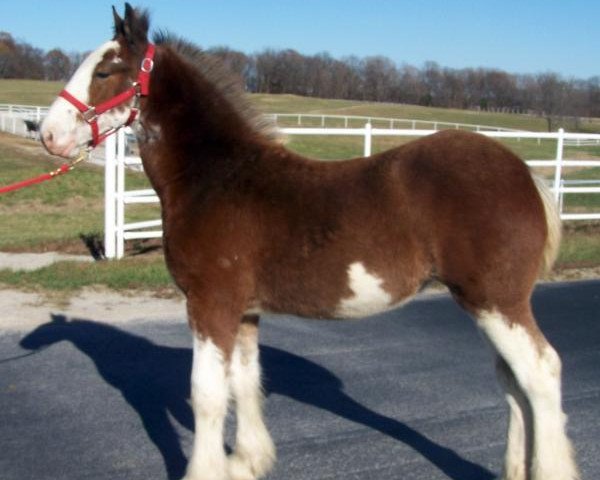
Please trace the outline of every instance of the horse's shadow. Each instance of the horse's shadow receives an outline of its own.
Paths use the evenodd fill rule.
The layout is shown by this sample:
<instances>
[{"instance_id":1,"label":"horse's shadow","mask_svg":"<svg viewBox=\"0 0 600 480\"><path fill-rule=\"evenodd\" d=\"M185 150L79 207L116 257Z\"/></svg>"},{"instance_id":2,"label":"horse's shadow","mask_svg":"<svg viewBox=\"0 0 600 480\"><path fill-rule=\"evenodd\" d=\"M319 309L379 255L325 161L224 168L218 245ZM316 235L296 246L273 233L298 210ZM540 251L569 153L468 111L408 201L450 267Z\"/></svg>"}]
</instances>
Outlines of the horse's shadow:
<instances>
[{"instance_id":1,"label":"horse's shadow","mask_svg":"<svg viewBox=\"0 0 600 480\"><path fill-rule=\"evenodd\" d=\"M191 349L160 346L142 337L108 325L87 320L67 320L61 316L53 316L52 321L40 326L20 341L23 348L34 350L62 341L69 341L92 360L103 380L120 391L127 402L139 415L149 437L163 457L168 479L180 478L184 474L186 461L177 433L169 418L169 414L186 428L193 431L193 414L188 403L192 353ZM324 410L356 423L378 431L408 445L437 467L449 478L456 480L490 480L495 477L490 471L461 457L452 450L437 444L403 423L370 410L347 395L343 389L343 383L332 372L313 362L280 349L261 345L261 355L267 394L279 394Z\"/></svg>"}]
</instances>

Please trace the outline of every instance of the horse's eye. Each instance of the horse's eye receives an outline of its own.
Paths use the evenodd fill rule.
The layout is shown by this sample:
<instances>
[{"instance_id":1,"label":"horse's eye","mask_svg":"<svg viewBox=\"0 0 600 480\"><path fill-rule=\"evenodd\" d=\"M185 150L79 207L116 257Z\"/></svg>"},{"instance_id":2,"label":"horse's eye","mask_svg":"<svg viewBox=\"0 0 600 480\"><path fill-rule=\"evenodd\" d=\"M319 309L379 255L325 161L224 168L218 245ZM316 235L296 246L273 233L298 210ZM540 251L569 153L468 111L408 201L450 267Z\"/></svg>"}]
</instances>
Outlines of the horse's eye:
<instances>
[{"instance_id":1,"label":"horse's eye","mask_svg":"<svg viewBox=\"0 0 600 480\"><path fill-rule=\"evenodd\" d=\"M95 75L97 78L104 79L108 78L110 75L111 74L107 72L97 71Z\"/></svg>"}]
</instances>

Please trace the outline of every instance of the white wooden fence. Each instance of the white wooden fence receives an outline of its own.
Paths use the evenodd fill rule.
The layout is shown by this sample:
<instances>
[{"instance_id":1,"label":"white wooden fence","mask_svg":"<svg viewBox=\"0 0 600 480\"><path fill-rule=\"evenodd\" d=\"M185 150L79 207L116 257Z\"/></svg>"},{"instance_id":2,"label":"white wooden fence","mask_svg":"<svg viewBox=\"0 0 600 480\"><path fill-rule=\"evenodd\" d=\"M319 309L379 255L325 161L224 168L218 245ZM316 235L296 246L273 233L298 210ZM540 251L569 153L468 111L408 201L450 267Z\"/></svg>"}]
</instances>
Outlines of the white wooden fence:
<instances>
[{"instance_id":1,"label":"white wooden fence","mask_svg":"<svg viewBox=\"0 0 600 480\"><path fill-rule=\"evenodd\" d=\"M14 116L18 118L24 118L34 120L39 122L48 113L49 107L37 106L22 105L8 104L0 104L0 114L5 114L9 116Z\"/></svg>"},{"instance_id":2,"label":"white wooden fence","mask_svg":"<svg viewBox=\"0 0 600 480\"><path fill-rule=\"evenodd\" d=\"M29 131L26 126L25 120L31 121L39 124L48 111L48 107L33 106L0 104L0 131L2 131L22 136L36 136L37 132Z\"/></svg>"},{"instance_id":3,"label":"white wooden fence","mask_svg":"<svg viewBox=\"0 0 600 480\"><path fill-rule=\"evenodd\" d=\"M393 129L398 128L415 129L430 129L434 130L445 129L458 129L469 130L478 132L483 131L509 131L516 132L520 130L488 125L448 122L433 120L428 120L350 115L314 114L301 113L293 114L274 113L265 115L281 127L285 129L285 125L293 124L297 127L313 127L318 126L321 128L350 128L357 125L361 127L368 123L375 127Z\"/></svg>"},{"instance_id":4,"label":"white wooden fence","mask_svg":"<svg viewBox=\"0 0 600 480\"><path fill-rule=\"evenodd\" d=\"M123 258L125 241L130 239L157 238L162 237L161 220L130 223L125 222L125 209L127 205L143 203L158 203L158 198L153 190L125 190L125 170L128 166L141 164L140 158L125 156L125 133L122 129L117 136L109 137L106 148L105 190L106 194L105 223L105 246L106 256L110 258ZM549 140L556 141L556 155L554 160L530 160L526 162L532 167L549 167L554 169L553 191L557 202L562 209L564 195L573 193L600 194L600 179L581 182L568 181L563 178L564 170L574 167L582 168L593 167L600 167L600 160L571 160L563 158L565 142L593 142L600 141L600 134L565 133L562 129L557 132L549 133L534 132L482 131L484 135L496 138L507 138ZM436 130L426 130L375 128L368 124L363 128L282 128L282 132L287 135L320 135L359 136L364 138L364 156L370 155L372 150L372 140L374 136L402 136L415 137L433 134ZM571 213L561 212L562 220L600 220L600 212L584 213Z\"/></svg>"}]
</instances>

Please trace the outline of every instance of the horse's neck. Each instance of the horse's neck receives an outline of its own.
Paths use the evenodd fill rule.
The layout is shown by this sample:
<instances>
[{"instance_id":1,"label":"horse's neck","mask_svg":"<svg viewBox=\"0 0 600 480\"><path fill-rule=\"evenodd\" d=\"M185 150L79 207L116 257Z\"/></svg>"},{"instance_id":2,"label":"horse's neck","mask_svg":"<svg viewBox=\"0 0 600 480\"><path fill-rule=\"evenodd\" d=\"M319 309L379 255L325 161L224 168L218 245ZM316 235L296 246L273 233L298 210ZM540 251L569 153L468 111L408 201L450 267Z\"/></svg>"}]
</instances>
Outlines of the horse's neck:
<instances>
[{"instance_id":1,"label":"horse's neck","mask_svg":"<svg viewBox=\"0 0 600 480\"><path fill-rule=\"evenodd\" d=\"M201 78L182 60L170 53L162 55L153 72L150 95L144 107L138 133L141 154L146 172L159 195L167 191L170 184L179 184L178 192L187 184L193 183L196 189L203 187L197 183L217 184L221 176L230 174L257 148L258 136L244 121L216 87Z\"/></svg>"}]
</instances>

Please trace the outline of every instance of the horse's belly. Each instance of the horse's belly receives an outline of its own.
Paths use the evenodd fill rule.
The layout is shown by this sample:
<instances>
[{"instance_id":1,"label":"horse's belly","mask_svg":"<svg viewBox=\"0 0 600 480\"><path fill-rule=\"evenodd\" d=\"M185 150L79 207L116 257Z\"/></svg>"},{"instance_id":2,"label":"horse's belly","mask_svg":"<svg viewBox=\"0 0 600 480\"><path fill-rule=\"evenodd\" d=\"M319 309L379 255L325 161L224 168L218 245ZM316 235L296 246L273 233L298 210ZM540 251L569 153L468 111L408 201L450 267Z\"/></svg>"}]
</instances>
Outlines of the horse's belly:
<instances>
[{"instance_id":1,"label":"horse's belly","mask_svg":"<svg viewBox=\"0 0 600 480\"><path fill-rule=\"evenodd\" d=\"M390 279L394 277L389 271L383 275L376 271L368 269L363 262L356 261L337 274L331 271L319 271L317 276L312 271L310 277L303 271L304 276L291 277L287 282L274 282L269 285L249 308L246 314L274 313L295 315L310 318L361 318L397 308L415 294L419 287L415 282L408 282L397 285ZM413 283L417 286L412 288Z\"/></svg>"}]
</instances>

